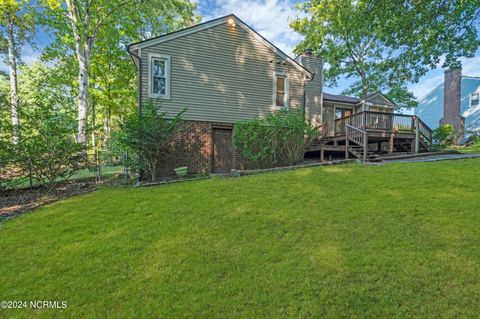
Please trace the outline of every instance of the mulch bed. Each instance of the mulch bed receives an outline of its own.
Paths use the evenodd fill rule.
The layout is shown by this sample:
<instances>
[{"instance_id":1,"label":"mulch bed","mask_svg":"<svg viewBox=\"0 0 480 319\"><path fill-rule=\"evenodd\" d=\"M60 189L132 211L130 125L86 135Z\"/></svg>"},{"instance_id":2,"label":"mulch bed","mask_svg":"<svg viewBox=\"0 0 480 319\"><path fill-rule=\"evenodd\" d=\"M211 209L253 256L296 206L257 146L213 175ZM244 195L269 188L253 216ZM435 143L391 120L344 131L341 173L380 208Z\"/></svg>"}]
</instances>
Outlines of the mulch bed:
<instances>
[{"instance_id":1,"label":"mulch bed","mask_svg":"<svg viewBox=\"0 0 480 319\"><path fill-rule=\"evenodd\" d=\"M58 185L54 191L49 192L43 187L37 187L17 189L0 190L0 222L13 217L20 215L44 205L75 195L90 192L96 189L95 181L93 180L84 180L81 182L66 182Z\"/></svg>"}]
</instances>

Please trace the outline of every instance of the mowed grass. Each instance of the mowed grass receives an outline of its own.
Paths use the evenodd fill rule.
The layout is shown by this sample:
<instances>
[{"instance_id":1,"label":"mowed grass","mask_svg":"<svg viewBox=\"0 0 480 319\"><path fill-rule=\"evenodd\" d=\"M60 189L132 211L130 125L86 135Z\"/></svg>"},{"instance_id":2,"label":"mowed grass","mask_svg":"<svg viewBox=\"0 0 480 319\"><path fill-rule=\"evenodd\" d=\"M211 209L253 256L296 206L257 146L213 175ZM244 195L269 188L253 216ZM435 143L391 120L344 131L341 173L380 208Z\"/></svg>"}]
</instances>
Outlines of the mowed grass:
<instances>
[{"instance_id":1,"label":"mowed grass","mask_svg":"<svg viewBox=\"0 0 480 319\"><path fill-rule=\"evenodd\" d=\"M85 318L254 318L307 317L344 318L479 317L480 306L480 159L445 162L398 164L379 166L351 165L314 168L238 178L215 179L147 188L105 188L93 193L61 201L0 225L0 300L66 300L69 308L62 310L0 309L0 317Z\"/></svg>"}]
</instances>

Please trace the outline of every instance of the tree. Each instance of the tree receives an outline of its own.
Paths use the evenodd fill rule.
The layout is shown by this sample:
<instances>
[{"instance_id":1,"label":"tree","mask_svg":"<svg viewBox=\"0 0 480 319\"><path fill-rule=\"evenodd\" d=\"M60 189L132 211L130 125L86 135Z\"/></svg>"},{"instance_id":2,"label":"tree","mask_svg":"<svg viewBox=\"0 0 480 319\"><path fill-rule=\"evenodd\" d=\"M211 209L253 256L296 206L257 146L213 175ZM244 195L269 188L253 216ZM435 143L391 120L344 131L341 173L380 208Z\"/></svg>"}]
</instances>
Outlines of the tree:
<instances>
[{"instance_id":1,"label":"tree","mask_svg":"<svg viewBox=\"0 0 480 319\"><path fill-rule=\"evenodd\" d=\"M440 66L444 68L455 68L461 66L460 57L473 57L480 44L478 37L480 17L480 0L440 0L418 1L391 0L375 2L374 10L378 12L393 12L381 20L382 27L380 35L387 45L400 55L398 60L406 63L402 66L411 68L414 81L430 69ZM421 63L411 63L417 61Z\"/></svg>"},{"instance_id":2,"label":"tree","mask_svg":"<svg viewBox=\"0 0 480 319\"><path fill-rule=\"evenodd\" d=\"M307 16L293 21L291 27L305 36L305 40L296 47L297 53L309 46L322 56L328 67L325 72L326 84L335 85L341 76L353 79L353 84L342 93L363 96L380 90L401 107L410 108L416 106L413 94L407 90L407 83L415 82L431 68L436 67L441 56L446 55L446 66L451 66L458 62L459 57L472 55L478 47L477 32L472 23L478 19L478 0L470 1L431 0L425 1L404 0L384 1L362 0L311 0L300 6Z\"/></svg>"},{"instance_id":3,"label":"tree","mask_svg":"<svg viewBox=\"0 0 480 319\"><path fill-rule=\"evenodd\" d=\"M161 160L162 156L168 152L174 136L179 132L183 114L186 110L181 111L172 119L166 119L166 112L159 112L159 107L153 103L146 103L142 108L142 114L134 113L128 117L123 125L121 125L121 130L116 134L117 142L117 148L130 149L137 155L140 160L145 162L146 168L150 174L152 182L156 177L157 163Z\"/></svg>"},{"instance_id":4,"label":"tree","mask_svg":"<svg viewBox=\"0 0 480 319\"><path fill-rule=\"evenodd\" d=\"M9 69L10 91L10 101L12 128L13 132L12 136L14 144L18 142L19 113L19 104L17 70L17 66L20 59L20 47L27 41L31 41L35 28L35 10L28 0L0 0L0 29L0 51L7 56L7 62Z\"/></svg>"},{"instance_id":5,"label":"tree","mask_svg":"<svg viewBox=\"0 0 480 319\"><path fill-rule=\"evenodd\" d=\"M69 83L71 76L63 65L51 66L38 62L30 66L21 65L19 75L19 93L22 98L22 107L19 113L23 119L19 129L19 139L18 143L9 148L12 162L34 180L42 184L46 184L51 190L58 180L67 178L85 163L81 144L76 143L75 134L76 130L75 111L75 104L69 88Z\"/></svg>"},{"instance_id":6,"label":"tree","mask_svg":"<svg viewBox=\"0 0 480 319\"><path fill-rule=\"evenodd\" d=\"M89 86L92 56L98 41L108 41L109 37L118 38L115 34L126 34L135 40L139 40L142 32L156 32L159 25L183 25L192 21L194 5L186 0L169 0L165 1L155 0L140 1L134 0L99 0L95 1L89 0L66 0L57 3L50 12L48 21L50 26L56 30L56 41L54 45L56 49L64 48L63 54L69 50L73 51L77 59L78 71L78 127L77 140L84 145L87 146L87 132L89 105ZM114 43L118 48L123 43Z\"/></svg>"},{"instance_id":7,"label":"tree","mask_svg":"<svg viewBox=\"0 0 480 319\"><path fill-rule=\"evenodd\" d=\"M2 71L0 71L0 110L3 108L7 108L9 103L8 98L10 94L9 81L8 75Z\"/></svg>"},{"instance_id":8,"label":"tree","mask_svg":"<svg viewBox=\"0 0 480 319\"><path fill-rule=\"evenodd\" d=\"M48 189L52 190L58 181L69 178L85 164L84 152L82 152L83 146L76 142L75 135L76 128L75 121L65 113L49 109L43 105L39 105L34 114L26 119L20 128L21 140L14 146L15 156L15 163L25 171L29 172L30 176L36 181L41 184L47 185Z\"/></svg>"}]
</instances>

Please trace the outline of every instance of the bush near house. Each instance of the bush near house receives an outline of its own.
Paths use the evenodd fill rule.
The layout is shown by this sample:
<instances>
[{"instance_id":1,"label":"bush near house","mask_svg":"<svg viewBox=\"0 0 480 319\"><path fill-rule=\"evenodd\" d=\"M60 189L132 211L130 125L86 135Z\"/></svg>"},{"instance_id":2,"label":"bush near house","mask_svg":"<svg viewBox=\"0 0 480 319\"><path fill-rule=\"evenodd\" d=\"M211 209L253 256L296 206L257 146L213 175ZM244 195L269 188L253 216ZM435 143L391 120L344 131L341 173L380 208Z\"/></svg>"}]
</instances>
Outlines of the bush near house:
<instances>
[{"instance_id":1,"label":"bush near house","mask_svg":"<svg viewBox=\"0 0 480 319\"><path fill-rule=\"evenodd\" d=\"M141 114L134 113L127 117L126 121L120 126L121 129L112 136L113 138L110 144L112 153L128 152L131 156L130 164L134 165L138 163L141 168L146 170L151 180L155 180L157 176L157 164L160 160L170 149L172 140L175 134L179 132L183 114L186 110L185 108L172 119L166 119L166 112L160 112L161 105L158 103L148 102L143 105Z\"/></svg>"},{"instance_id":2,"label":"bush near house","mask_svg":"<svg viewBox=\"0 0 480 319\"><path fill-rule=\"evenodd\" d=\"M318 131L306 122L301 112L294 110L281 110L274 113L270 114L264 119L253 119L235 124L235 145L242 155L247 161L248 168L264 168L287 165L293 165L302 161L305 152L318 135Z\"/></svg>"},{"instance_id":3,"label":"bush near house","mask_svg":"<svg viewBox=\"0 0 480 319\"><path fill-rule=\"evenodd\" d=\"M453 126L450 124L445 124L441 126L440 126L433 131L433 138L434 142L439 149L444 149L455 144L456 136L455 130Z\"/></svg>"}]
</instances>

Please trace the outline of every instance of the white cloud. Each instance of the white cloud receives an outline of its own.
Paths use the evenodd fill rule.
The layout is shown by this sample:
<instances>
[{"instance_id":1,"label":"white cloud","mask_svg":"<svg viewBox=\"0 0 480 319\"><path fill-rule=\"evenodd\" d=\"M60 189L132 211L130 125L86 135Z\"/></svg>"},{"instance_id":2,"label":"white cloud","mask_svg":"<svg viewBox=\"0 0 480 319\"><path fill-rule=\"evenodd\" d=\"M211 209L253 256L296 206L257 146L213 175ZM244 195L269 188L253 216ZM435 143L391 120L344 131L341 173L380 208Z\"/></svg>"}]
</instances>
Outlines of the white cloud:
<instances>
[{"instance_id":1,"label":"white cloud","mask_svg":"<svg viewBox=\"0 0 480 319\"><path fill-rule=\"evenodd\" d=\"M289 23L296 17L301 15L293 3L283 0L247 0L243 1L233 0L214 0L214 3L207 4L213 9L203 16L203 20L206 21L223 15L234 14L283 51L288 54L292 54L293 47L302 40L302 36L291 29ZM204 0L200 0L199 3L200 10L202 10L202 5L207 5Z\"/></svg>"},{"instance_id":2,"label":"white cloud","mask_svg":"<svg viewBox=\"0 0 480 319\"><path fill-rule=\"evenodd\" d=\"M480 56L480 52L476 52L479 53L478 55L474 57L469 59L465 59L465 58L461 59L462 63L462 74L465 76L480 76Z\"/></svg>"},{"instance_id":3,"label":"white cloud","mask_svg":"<svg viewBox=\"0 0 480 319\"><path fill-rule=\"evenodd\" d=\"M40 52L39 51L35 51L30 45L27 45L22 48L21 57L22 62L29 66L38 61L38 60L40 56ZM8 66L5 62L5 61L1 60L0 63L0 70L3 71L8 72Z\"/></svg>"},{"instance_id":4,"label":"white cloud","mask_svg":"<svg viewBox=\"0 0 480 319\"><path fill-rule=\"evenodd\" d=\"M412 85L410 89L414 94L417 99L420 99L436 87L443 82L443 72L441 75L437 75L427 74L419 83Z\"/></svg>"},{"instance_id":5,"label":"white cloud","mask_svg":"<svg viewBox=\"0 0 480 319\"><path fill-rule=\"evenodd\" d=\"M410 88L413 92L415 96L419 99L423 97L436 87L441 84L444 80L444 69L438 68L427 73L418 83L411 86ZM462 75L467 76L480 76L480 50L475 57L469 59L465 58L461 58L462 66Z\"/></svg>"}]
</instances>

